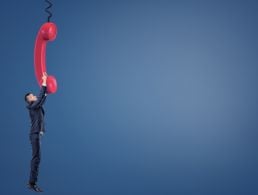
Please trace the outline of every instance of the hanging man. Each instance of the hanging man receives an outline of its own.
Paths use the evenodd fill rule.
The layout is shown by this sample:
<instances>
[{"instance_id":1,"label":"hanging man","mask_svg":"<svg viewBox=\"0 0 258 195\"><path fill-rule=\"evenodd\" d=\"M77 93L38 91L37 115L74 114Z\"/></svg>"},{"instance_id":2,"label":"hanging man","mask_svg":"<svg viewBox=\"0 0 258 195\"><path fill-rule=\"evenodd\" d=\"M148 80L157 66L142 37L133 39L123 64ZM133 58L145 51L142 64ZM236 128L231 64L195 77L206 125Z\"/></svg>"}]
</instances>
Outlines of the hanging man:
<instances>
[{"instance_id":1,"label":"hanging man","mask_svg":"<svg viewBox=\"0 0 258 195\"><path fill-rule=\"evenodd\" d=\"M45 131L44 126L44 112L43 105L46 99L47 93L47 87L46 83L47 79L47 74L43 72L42 81L42 85L40 93L38 97L36 96L31 93L27 93L25 96L25 100L27 103L27 107L29 111L29 114L31 122L31 127L29 137L30 135L30 140L32 148L32 155L30 171L30 177L28 185L28 188L34 191L38 192L42 192L42 190L36 185L38 178L39 166L41 158L40 140L43 135Z\"/></svg>"}]
</instances>

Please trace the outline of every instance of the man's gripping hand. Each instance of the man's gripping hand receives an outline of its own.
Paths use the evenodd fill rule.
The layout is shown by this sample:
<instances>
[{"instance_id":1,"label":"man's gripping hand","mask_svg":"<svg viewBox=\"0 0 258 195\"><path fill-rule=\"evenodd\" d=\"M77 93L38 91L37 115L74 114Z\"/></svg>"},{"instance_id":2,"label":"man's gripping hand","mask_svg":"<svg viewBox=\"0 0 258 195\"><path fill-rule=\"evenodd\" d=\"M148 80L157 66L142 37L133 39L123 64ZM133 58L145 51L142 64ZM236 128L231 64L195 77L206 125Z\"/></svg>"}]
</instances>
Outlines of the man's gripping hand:
<instances>
[{"instance_id":1,"label":"man's gripping hand","mask_svg":"<svg viewBox=\"0 0 258 195\"><path fill-rule=\"evenodd\" d=\"M46 82L47 84L47 78L48 76L46 72L44 72L42 78L42 86L47 86Z\"/></svg>"}]
</instances>

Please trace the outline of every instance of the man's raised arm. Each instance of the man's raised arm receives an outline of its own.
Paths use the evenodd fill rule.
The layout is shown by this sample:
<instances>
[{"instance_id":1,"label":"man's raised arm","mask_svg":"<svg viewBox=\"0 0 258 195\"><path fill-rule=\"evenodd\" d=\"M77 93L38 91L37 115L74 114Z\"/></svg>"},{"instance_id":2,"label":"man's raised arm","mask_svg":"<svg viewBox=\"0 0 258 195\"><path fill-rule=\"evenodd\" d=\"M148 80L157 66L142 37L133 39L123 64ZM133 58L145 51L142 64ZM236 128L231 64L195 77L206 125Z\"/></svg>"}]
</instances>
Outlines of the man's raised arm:
<instances>
[{"instance_id":1,"label":"man's raised arm","mask_svg":"<svg viewBox=\"0 0 258 195\"><path fill-rule=\"evenodd\" d=\"M43 73L42 80L42 85L38 98L37 96L37 100L30 105L29 104L28 108L33 109L37 108L43 105L46 99L47 93L47 84L46 86L47 74L45 73Z\"/></svg>"}]
</instances>

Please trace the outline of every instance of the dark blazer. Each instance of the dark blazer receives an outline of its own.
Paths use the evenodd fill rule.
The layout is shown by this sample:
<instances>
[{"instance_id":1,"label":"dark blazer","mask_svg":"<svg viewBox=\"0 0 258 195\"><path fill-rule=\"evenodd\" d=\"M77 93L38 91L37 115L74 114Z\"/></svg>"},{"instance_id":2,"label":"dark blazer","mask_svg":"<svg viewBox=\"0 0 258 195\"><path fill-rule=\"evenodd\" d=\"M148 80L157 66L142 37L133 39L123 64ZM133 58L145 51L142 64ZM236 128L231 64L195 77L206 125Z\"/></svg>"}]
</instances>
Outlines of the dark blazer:
<instances>
[{"instance_id":1,"label":"dark blazer","mask_svg":"<svg viewBox=\"0 0 258 195\"><path fill-rule=\"evenodd\" d=\"M39 133L41 131L45 132L44 121L44 111L43 107L42 107L45 102L47 94L47 87L43 86L41 87L40 93L38 97L37 101L32 102L31 104L27 105L27 109L28 108L31 121L31 128L30 132L31 134L35 133Z\"/></svg>"}]
</instances>

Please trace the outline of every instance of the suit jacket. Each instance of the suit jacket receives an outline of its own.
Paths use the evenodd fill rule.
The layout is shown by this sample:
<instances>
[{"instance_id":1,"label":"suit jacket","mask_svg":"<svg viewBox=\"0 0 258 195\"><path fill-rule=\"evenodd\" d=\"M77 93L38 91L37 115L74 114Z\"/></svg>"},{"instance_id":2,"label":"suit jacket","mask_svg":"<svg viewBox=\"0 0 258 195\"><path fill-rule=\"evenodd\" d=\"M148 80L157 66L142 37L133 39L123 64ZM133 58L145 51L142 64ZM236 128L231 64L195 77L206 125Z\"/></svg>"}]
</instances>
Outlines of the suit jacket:
<instances>
[{"instance_id":1,"label":"suit jacket","mask_svg":"<svg viewBox=\"0 0 258 195\"><path fill-rule=\"evenodd\" d=\"M47 94L46 92L48 87L42 86L40 93L37 99L38 100L31 103L32 104L27 105L27 109L28 108L31 121L31 128L30 132L31 134L35 133L39 133L41 131L45 132L44 121L44 112L43 105L45 102Z\"/></svg>"}]
</instances>

